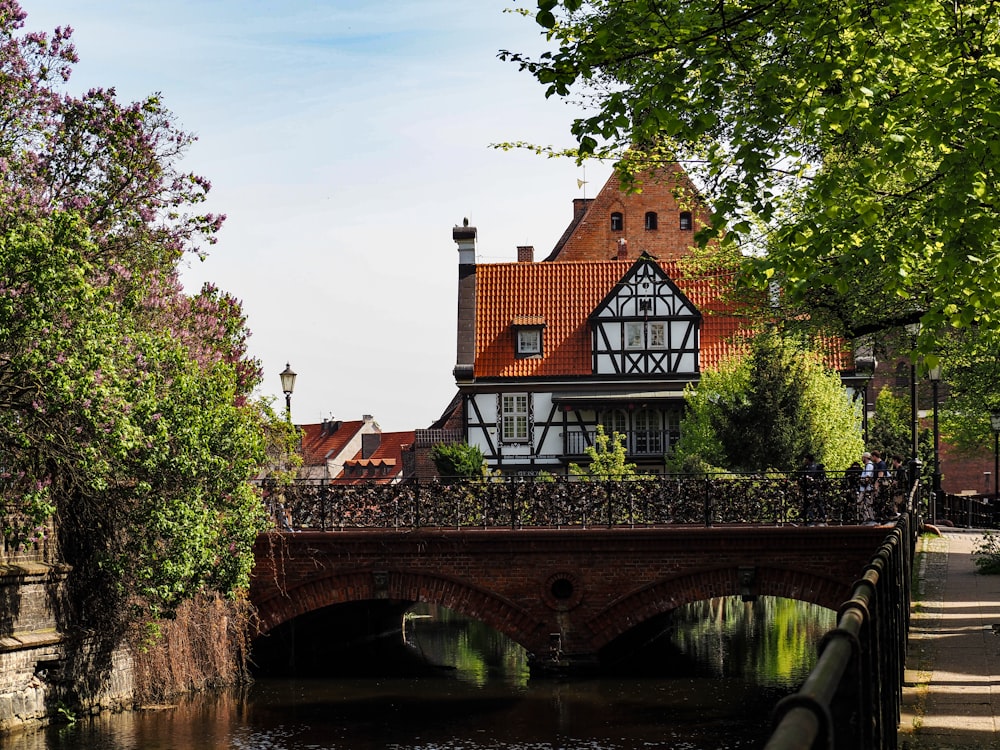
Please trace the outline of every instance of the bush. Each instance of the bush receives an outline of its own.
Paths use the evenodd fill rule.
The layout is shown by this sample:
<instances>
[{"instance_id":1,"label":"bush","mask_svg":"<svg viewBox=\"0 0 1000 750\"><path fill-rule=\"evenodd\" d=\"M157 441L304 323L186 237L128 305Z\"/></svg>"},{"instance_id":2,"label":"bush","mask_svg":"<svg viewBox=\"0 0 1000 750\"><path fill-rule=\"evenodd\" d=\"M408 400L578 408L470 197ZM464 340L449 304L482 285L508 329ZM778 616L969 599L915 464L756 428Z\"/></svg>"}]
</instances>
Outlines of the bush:
<instances>
[{"instance_id":1,"label":"bush","mask_svg":"<svg viewBox=\"0 0 1000 750\"><path fill-rule=\"evenodd\" d=\"M996 535L989 531L985 531L983 538L980 543L975 546L972 553L974 562L980 574L1000 574L1000 539Z\"/></svg>"}]
</instances>

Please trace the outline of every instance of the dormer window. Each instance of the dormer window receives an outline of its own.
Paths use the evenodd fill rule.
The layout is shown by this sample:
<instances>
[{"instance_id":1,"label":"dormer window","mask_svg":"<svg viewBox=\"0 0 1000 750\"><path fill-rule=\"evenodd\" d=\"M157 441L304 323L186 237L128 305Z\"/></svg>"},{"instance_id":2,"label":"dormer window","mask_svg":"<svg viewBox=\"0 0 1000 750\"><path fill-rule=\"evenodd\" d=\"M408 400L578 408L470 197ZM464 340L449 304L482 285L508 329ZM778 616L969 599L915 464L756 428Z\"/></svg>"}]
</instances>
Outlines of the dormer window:
<instances>
[{"instance_id":1,"label":"dormer window","mask_svg":"<svg viewBox=\"0 0 1000 750\"><path fill-rule=\"evenodd\" d=\"M541 354L541 330L537 328L526 328L517 331L517 355L523 357L532 356Z\"/></svg>"},{"instance_id":2,"label":"dormer window","mask_svg":"<svg viewBox=\"0 0 1000 750\"><path fill-rule=\"evenodd\" d=\"M623 231L623 227L624 223L623 218L623 214L620 212L612 212L611 215L611 231Z\"/></svg>"},{"instance_id":3,"label":"dormer window","mask_svg":"<svg viewBox=\"0 0 1000 750\"><path fill-rule=\"evenodd\" d=\"M645 230L655 230L658 228L658 224L657 213L650 211L645 214Z\"/></svg>"},{"instance_id":4,"label":"dormer window","mask_svg":"<svg viewBox=\"0 0 1000 750\"><path fill-rule=\"evenodd\" d=\"M689 231L693 229L692 214L690 211L681 211L679 218L679 229L683 231Z\"/></svg>"},{"instance_id":5,"label":"dormer window","mask_svg":"<svg viewBox=\"0 0 1000 750\"><path fill-rule=\"evenodd\" d=\"M514 341L515 357L520 358L539 358L543 356L543 332L545 325L545 317L539 316L520 315L514 318L511 323L514 335Z\"/></svg>"}]
</instances>

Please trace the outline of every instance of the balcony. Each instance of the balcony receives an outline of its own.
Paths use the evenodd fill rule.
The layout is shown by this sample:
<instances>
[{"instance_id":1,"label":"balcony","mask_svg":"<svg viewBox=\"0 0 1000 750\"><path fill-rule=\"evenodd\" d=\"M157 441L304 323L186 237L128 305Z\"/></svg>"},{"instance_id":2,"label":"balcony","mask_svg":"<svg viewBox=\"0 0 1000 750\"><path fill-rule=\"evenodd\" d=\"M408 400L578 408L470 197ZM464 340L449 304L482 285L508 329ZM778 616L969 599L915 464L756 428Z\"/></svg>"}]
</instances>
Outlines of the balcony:
<instances>
[{"instance_id":1,"label":"balcony","mask_svg":"<svg viewBox=\"0 0 1000 750\"><path fill-rule=\"evenodd\" d=\"M646 456L663 456L677 436L669 430L637 430L625 432L625 446L627 455L631 457ZM564 453L568 456L584 456L586 446L594 444L595 430L574 430L566 433L564 437Z\"/></svg>"}]
</instances>

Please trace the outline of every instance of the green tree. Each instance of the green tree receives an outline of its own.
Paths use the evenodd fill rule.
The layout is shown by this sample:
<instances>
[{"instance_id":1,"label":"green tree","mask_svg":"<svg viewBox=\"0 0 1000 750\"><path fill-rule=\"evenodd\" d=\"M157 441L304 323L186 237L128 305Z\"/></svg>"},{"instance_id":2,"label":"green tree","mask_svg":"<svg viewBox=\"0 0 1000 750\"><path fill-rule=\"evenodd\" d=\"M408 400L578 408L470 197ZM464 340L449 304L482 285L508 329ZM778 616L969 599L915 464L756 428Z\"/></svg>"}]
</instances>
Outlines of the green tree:
<instances>
[{"instance_id":1,"label":"green tree","mask_svg":"<svg viewBox=\"0 0 1000 750\"><path fill-rule=\"evenodd\" d=\"M911 406L908 398L903 398L894 394L889 388L883 388L876 396L874 417L870 426L870 448L878 449L887 461L892 454L897 454L907 460L912 456L912 423Z\"/></svg>"},{"instance_id":2,"label":"green tree","mask_svg":"<svg viewBox=\"0 0 1000 750\"><path fill-rule=\"evenodd\" d=\"M250 482L264 461L268 411L250 397L260 378L260 364L246 355L247 326L239 302L209 284L192 296L183 291L176 272L183 255L211 242L222 218L197 212L209 188L206 180L179 170L180 159L193 138L179 129L156 95L128 105L118 102L112 89L94 89L79 98L63 91L76 58L67 26L51 34L23 33L25 12L12 0L0 6L0 324L0 494L7 542L25 543L45 532L53 512L60 553L71 566L79 623L114 639L131 620L169 613L183 600L206 589L238 596L248 586L253 544L265 521L259 496Z\"/></svg>"},{"instance_id":3,"label":"green tree","mask_svg":"<svg viewBox=\"0 0 1000 750\"><path fill-rule=\"evenodd\" d=\"M122 289L113 278L94 284L95 270L86 259L93 250L87 229L77 217L57 213L0 236L0 264L7 272L0 299L0 445L9 480L0 489L8 520L3 531L11 543L25 542L44 527L47 514L57 512L60 550L73 567L83 597L93 597L88 613L131 615L137 609L154 614L171 611L180 601L206 589L231 593L248 587L253 543L264 521L259 497L249 482L263 461L266 412L246 398L245 362L230 360L244 334L239 309L210 288L189 299L154 275L144 293L129 279Z\"/></svg>"},{"instance_id":4,"label":"green tree","mask_svg":"<svg viewBox=\"0 0 1000 750\"><path fill-rule=\"evenodd\" d=\"M636 477L636 465L626 461L625 436L615 431L610 436L606 434L604 427L599 424L596 429L594 445L585 447L584 452L590 459L590 463L582 467L574 462L569 465L570 474L584 480L606 480L619 481Z\"/></svg>"},{"instance_id":5,"label":"green tree","mask_svg":"<svg viewBox=\"0 0 1000 750\"><path fill-rule=\"evenodd\" d=\"M985 449L993 450L993 435L989 415L1000 410L1000 337L980 330L968 330L954 335L945 351L945 365L942 371L946 386L940 412L941 434L946 437L950 445L967 455L973 455Z\"/></svg>"},{"instance_id":6,"label":"green tree","mask_svg":"<svg viewBox=\"0 0 1000 750\"><path fill-rule=\"evenodd\" d=\"M466 480L484 477L484 457L481 450L476 446L457 442L455 443L439 443L432 446L430 455L440 476L448 480L456 479Z\"/></svg>"},{"instance_id":7,"label":"green tree","mask_svg":"<svg viewBox=\"0 0 1000 750\"><path fill-rule=\"evenodd\" d=\"M787 471L798 469L805 454L810 453L832 470L842 470L861 453L860 416L836 374L827 370L817 355L796 341L772 332L759 336L751 343L746 356L731 359L717 370L703 372L698 388L689 388L686 394L687 412L681 426L681 436L668 459L668 469L679 472L721 470L742 471L778 470Z\"/></svg>"},{"instance_id":8,"label":"green tree","mask_svg":"<svg viewBox=\"0 0 1000 750\"><path fill-rule=\"evenodd\" d=\"M710 201L711 223L699 236L704 242L713 236L744 251L744 278L758 288L777 282L788 315L806 310L814 323L835 324L849 337L917 321L924 323L916 346L932 360L948 327L1000 328L1000 206L994 198L1000 191L1000 120L996 105L1000 76L1000 57L995 44L1000 10L986 2L941 3L934 0L886 0L875 6L865 0L787 0L733 5L712 0L539 0L535 20L545 29L550 48L536 57L505 51L500 54L534 75L549 95L574 99L586 110L570 125L579 159L594 155L615 158L627 179L648 166L681 162Z\"/></svg>"}]
</instances>

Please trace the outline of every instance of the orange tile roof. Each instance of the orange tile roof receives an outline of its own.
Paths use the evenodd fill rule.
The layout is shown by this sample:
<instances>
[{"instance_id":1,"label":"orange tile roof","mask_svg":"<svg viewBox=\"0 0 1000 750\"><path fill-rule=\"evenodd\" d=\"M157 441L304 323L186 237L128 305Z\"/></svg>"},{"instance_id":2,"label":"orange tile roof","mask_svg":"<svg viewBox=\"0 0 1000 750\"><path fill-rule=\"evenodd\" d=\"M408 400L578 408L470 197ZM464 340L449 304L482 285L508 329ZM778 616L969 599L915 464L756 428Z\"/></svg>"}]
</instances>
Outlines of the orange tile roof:
<instances>
[{"instance_id":1,"label":"orange tile roof","mask_svg":"<svg viewBox=\"0 0 1000 750\"><path fill-rule=\"evenodd\" d=\"M344 450L347 445L356 435L365 423L361 420L341 422L336 430L328 434L323 434L324 424L311 424L298 426L302 434L302 449L303 465L312 466L324 464L329 456L335 456Z\"/></svg>"},{"instance_id":2,"label":"orange tile roof","mask_svg":"<svg viewBox=\"0 0 1000 750\"><path fill-rule=\"evenodd\" d=\"M511 378L592 375L591 335L587 320L589 315L636 262L631 259L575 262L507 263L478 265L476 269L476 345L475 378ZM746 326L746 321L735 315L736 306L722 299L722 291L729 282L729 275L688 277L672 262L660 262L661 267L704 316L701 331L701 367L713 367L734 351L733 334ZM543 358L515 358L511 328L512 320L544 319Z\"/></svg>"},{"instance_id":3,"label":"orange tile roof","mask_svg":"<svg viewBox=\"0 0 1000 750\"><path fill-rule=\"evenodd\" d=\"M379 446L372 453L368 458L361 458L362 452L358 452L349 460L345 462L345 469L333 481L338 484L361 484L373 481L382 484L388 483L397 478L402 468L402 451L415 442L415 431L404 431L400 432L382 432ZM370 476L362 476L352 477L346 476L348 467L359 467L365 469L374 469L385 468L389 471L385 474L374 474Z\"/></svg>"}]
</instances>

